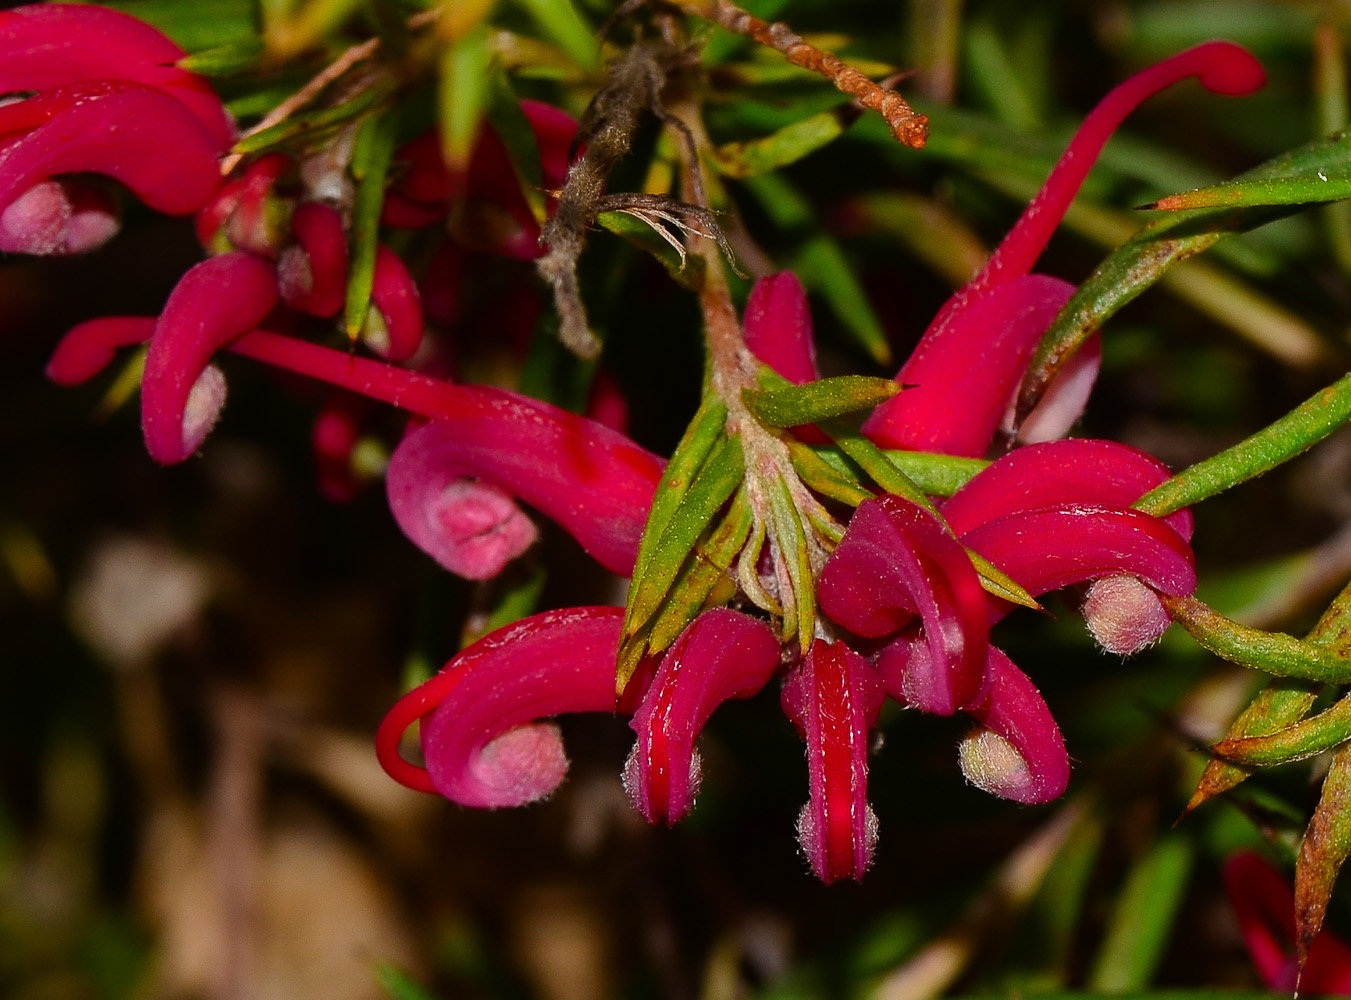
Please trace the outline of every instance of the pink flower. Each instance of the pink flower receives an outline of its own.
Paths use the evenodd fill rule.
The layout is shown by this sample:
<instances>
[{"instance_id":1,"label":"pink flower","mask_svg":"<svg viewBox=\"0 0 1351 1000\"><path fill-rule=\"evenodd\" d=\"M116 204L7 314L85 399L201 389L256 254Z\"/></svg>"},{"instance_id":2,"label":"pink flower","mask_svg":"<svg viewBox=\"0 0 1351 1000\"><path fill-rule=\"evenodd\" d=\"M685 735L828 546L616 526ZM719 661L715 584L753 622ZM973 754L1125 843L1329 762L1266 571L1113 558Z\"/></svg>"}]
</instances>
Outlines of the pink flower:
<instances>
[{"instance_id":1,"label":"pink flower","mask_svg":"<svg viewBox=\"0 0 1351 1000\"><path fill-rule=\"evenodd\" d=\"M952 296L939 312L896 378L910 388L875 410L863 427L867 436L883 447L983 456L1005 416L1036 342L1075 289L1060 279L1029 273L1111 133L1126 115L1148 97L1192 75L1214 93L1244 96L1264 83L1264 71L1251 54L1228 42L1207 42L1141 71L1111 91L1088 116L1040 191L975 278ZM1061 373L1059 390L1053 382L1049 398L1067 391L1073 398L1061 407L1053 424L1038 429L1041 441L1063 435L1082 409L1097 363L1090 357L1077 368Z\"/></svg>"},{"instance_id":2,"label":"pink flower","mask_svg":"<svg viewBox=\"0 0 1351 1000\"><path fill-rule=\"evenodd\" d=\"M983 730L963 743L961 758L969 780L990 792L1025 802L1047 801L1063 793L1070 771L1059 731L1030 681L986 639L988 627L1012 607L984 592L962 546L981 554L1034 597L1069 584L1127 576L1152 588L1171 594L1191 593L1197 582L1189 545L1191 516L1184 512L1162 521L1125 506L1168 477L1167 469L1142 452L1106 441L1064 440L1019 449L991 464L941 507L948 529L912 502L889 495L861 504L822 572L818 591L821 610L830 620L865 639L886 641L874 658L888 694L905 704L942 715L964 710L982 724ZM1143 635L1141 645L1158 635Z\"/></svg>"},{"instance_id":3,"label":"pink flower","mask_svg":"<svg viewBox=\"0 0 1351 1000\"><path fill-rule=\"evenodd\" d=\"M185 53L156 30L126 15L93 5L37 4L0 12L0 93L32 95L0 107L0 245L9 250L40 254L67 253L91 249L115 233L117 215L103 194L59 175L98 173L119 181L152 208L173 216L194 213L210 200L219 185L218 159L234 140L234 125L205 80L172 65Z\"/></svg>"}]
</instances>

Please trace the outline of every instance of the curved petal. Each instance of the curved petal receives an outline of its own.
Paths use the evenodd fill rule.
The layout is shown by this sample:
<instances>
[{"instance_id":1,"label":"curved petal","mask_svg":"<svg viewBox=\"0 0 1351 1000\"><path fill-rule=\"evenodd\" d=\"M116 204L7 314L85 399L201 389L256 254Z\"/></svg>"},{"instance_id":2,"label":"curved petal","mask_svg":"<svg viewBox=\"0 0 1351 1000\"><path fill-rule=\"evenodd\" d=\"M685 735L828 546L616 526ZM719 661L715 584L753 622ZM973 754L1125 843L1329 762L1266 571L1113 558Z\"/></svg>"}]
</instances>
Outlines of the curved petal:
<instances>
[{"instance_id":1,"label":"curved petal","mask_svg":"<svg viewBox=\"0 0 1351 1000\"><path fill-rule=\"evenodd\" d=\"M1092 439L1068 439L1021 447L991 463L941 506L943 516L958 537L989 521L1032 508L1069 503L1103 503L1127 507L1172 475L1164 464L1143 451L1111 441ZM1183 510L1164 519L1178 534L1190 539L1193 522L1190 512Z\"/></svg>"},{"instance_id":2,"label":"curved petal","mask_svg":"<svg viewBox=\"0 0 1351 1000\"><path fill-rule=\"evenodd\" d=\"M798 818L799 840L816 876L826 884L843 878L860 879L871 861L877 838L877 820L866 799L868 733L875 723L885 694L878 676L866 660L842 643L817 639L785 684L780 702L806 743L811 797Z\"/></svg>"},{"instance_id":3,"label":"curved petal","mask_svg":"<svg viewBox=\"0 0 1351 1000\"><path fill-rule=\"evenodd\" d=\"M583 607L539 614L494 632L457 654L437 675L401 699L387 715L377 734L377 751L383 766L393 778L420 790L434 791L465 806L493 808L526 804L552 793L564 776L568 765L556 727L536 720L566 712L614 710L614 673L623 608ZM425 772L401 759L397 743L409 724L423 718L422 744L427 766Z\"/></svg>"},{"instance_id":4,"label":"curved petal","mask_svg":"<svg viewBox=\"0 0 1351 1000\"><path fill-rule=\"evenodd\" d=\"M203 261L188 271L171 294L151 338L142 379L142 427L149 452L156 461L169 465L189 457L202 442L185 434L184 418L190 392L215 352L224 344L257 326L276 304L278 294L275 273L268 263L244 252L233 252Z\"/></svg>"},{"instance_id":5,"label":"curved petal","mask_svg":"<svg viewBox=\"0 0 1351 1000\"><path fill-rule=\"evenodd\" d=\"M378 335L373 336L367 330L363 330L363 341L380 357L393 362L405 361L414 355L421 344L423 332L423 317L417 285L403 260L385 245L377 246L370 307L379 312Z\"/></svg>"},{"instance_id":6,"label":"curved petal","mask_svg":"<svg viewBox=\"0 0 1351 1000\"><path fill-rule=\"evenodd\" d=\"M1073 284L1044 275L1029 275L978 295L963 297L961 308L945 307L896 376L906 389L877 408L863 425L863 432L879 446L969 456L984 455L1014 396L1035 345L1056 314L1074 292Z\"/></svg>"},{"instance_id":7,"label":"curved petal","mask_svg":"<svg viewBox=\"0 0 1351 1000\"><path fill-rule=\"evenodd\" d=\"M833 621L858 634L876 636L887 634L914 609L920 618L927 655L917 659L905 673L904 694L906 702L929 713L950 714L977 696L985 680L985 649L988 643L988 611L983 589L965 550L928 512L904 499L888 495L859 505L844 536L821 573L817 595L823 612Z\"/></svg>"},{"instance_id":8,"label":"curved petal","mask_svg":"<svg viewBox=\"0 0 1351 1000\"><path fill-rule=\"evenodd\" d=\"M86 80L124 80L143 84L163 92L185 106L209 133L221 153L235 142L235 126L207 80L175 65L186 53L154 27L124 13L91 4L44 3L21 6L0 13L0 93L43 91Z\"/></svg>"},{"instance_id":9,"label":"curved petal","mask_svg":"<svg viewBox=\"0 0 1351 1000\"><path fill-rule=\"evenodd\" d=\"M978 552L1035 596L1072 584L1120 574L1132 575L1165 594L1191 594L1197 586L1193 555L1186 541L1161 520L1135 510L1102 504L1064 504L1033 509L990 521L961 536L963 543Z\"/></svg>"},{"instance_id":10,"label":"curved petal","mask_svg":"<svg viewBox=\"0 0 1351 1000\"><path fill-rule=\"evenodd\" d=\"M154 89L130 83L101 81L70 85L0 108L0 133L22 131L0 145L0 210L7 208L38 182L59 174L86 172L104 174L122 183L151 208L170 215L187 215L205 206L220 185L218 158L220 151L189 112L175 100Z\"/></svg>"},{"instance_id":11,"label":"curved petal","mask_svg":"<svg viewBox=\"0 0 1351 1000\"><path fill-rule=\"evenodd\" d=\"M750 293L743 315L743 335L746 346L756 357L784 378L796 384L802 384L818 379L812 321L804 287L796 276L788 270L756 281Z\"/></svg>"},{"instance_id":12,"label":"curved petal","mask_svg":"<svg viewBox=\"0 0 1351 1000\"><path fill-rule=\"evenodd\" d=\"M416 544L449 570L447 541L437 514L446 488L468 475L504 489L557 522L606 568L625 576L631 573L639 541L662 469L660 461L619 434L586 419L502 393L485 411L464 417L435 420L408 432L391 457L386 480L390 506L401 529Z\"/></svg>"},{"instance_id":13,"label":"curved petal","mask_svg":"<svg viewBox=\"0 0 1351 1000\"><path fill-rule=\"evenodd\" d=\"M1028 804L1048 802L1062 795L1068 784L1071 765L1058 727L1035 686L1000 649L989 647L989 688L977 702L964 708L982 727L964 738L959 746L959 761L968 781L993 795Z\"/></svg>"},{"instance_id":14,"label":"curved petal","mask_svg":"<svg viewBox=\"0 0 1351 1000\"><path fill-rule=\"evenodd\" d=\"M291 307L315 316L327 318L337 314L345 300L348 265L346 239L341 217L336 209L326 203L305 201L296 207L291 220L291 228L297 243L283 251L278 260L278 277L281 296Z\"/></svg>"},{"instance_id":15,"label":"curved petal","mask_svg":"<svg viewBox=\"0 0 1351 1000\"><path fill-rule=\"evenodd\" d=\"M762 621L732 610L714 609L701 615L685 629L663 658L649 687L630 724L639 737L625 767L625 786L636 810L650 822L674 824L690 811L700 780L700 764L694 741L714 710L725 700L748 697L765 687L779 664L780 646L769 627Z\"/></svg>"},{"instance_id":16,"label":"curved petal","mask_svg":"<svg viewBox=\"0 0 1351 1000\"><path fill-rule=\"evenodd\" d=\"M145 343L151 338L157 321L155 317L121 316L96 318L80 324L68 331L58 344L45 370L47 377L59 385L72 386L80 384L94 377L112 363L117 348Z\"/></svg>"},{"instance_id":17,"label":"curved petal","mask_svg":"<svg viewBox=\"0 0 1351 1000\"><path fill-rule=\"evenodd\" d=\"M897 381L926 389L903 393L877 409L862 428L880 446L940 451L978 457L989 446L990 436L984 436L990 406L997 407L997 420L1017 383L1035 340L1068 297L1065 284L1028 275L1112 132L1131 111L1150 96L1190 76L1197 76L1205 87L1217 93L1239 95L1253 92L1265 82L1261 66L1251 54L1229 42L1210 42L1195 47L1140 72L1111 91L1087 117L1041 189L974 279L951 297L928 328L915 353L897 375ZM991 343L1009 343L991 356ZM1010 345L1026 343L1023 353Z\"/></svg>"},{"instance_id":18,"label":"curved petal","mask_svg":"<svg viewBox=\"0 0 1351 1000\"><path fill-rule=\"evenodd\" d=\"M1110 91L1087 116L1042 187L968 288L977 294L1028 273L1064 215L1105 144L1120 123L1145 100L1193 75L1210 92L1230 96L1250 95L1265 83L1265 73L1255 57L1238 45L1223 41L1212 41L1197 45L1140 71Z\"/></svg>"}]
</instances>

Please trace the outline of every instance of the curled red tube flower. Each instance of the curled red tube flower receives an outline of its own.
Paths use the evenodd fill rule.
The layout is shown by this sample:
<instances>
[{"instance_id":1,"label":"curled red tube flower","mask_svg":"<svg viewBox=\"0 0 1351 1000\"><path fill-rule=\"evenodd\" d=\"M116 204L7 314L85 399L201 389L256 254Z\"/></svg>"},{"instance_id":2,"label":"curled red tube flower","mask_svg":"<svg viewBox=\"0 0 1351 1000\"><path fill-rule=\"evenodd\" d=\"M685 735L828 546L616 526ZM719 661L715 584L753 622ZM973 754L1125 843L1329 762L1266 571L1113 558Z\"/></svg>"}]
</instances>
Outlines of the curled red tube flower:
<instances>
[{"instance_id":1,"label":"curled red tube flower","mask_svg":"<svg viewBox=\"0 0 1351 1000\"><path fill-rule=\"evenodd\" d=\"M878 822L866 798L868 733L875 724L885 693L874 667L843 643L817 639L786 681L782 696L782 707L806 743L810 797L799 815L797 836L816 876L827 883L846 878L859 879L871 862L878 835Z\"/></svg>"},{"instance_id":2,"label":"curled red tube flower","mask_svg":"<svg viewBox=\"0 0 1351 1000\"><path fill-rule=\"evenodd\" d=\"M271 264L244 252L232 252L200 263L188 271L171 294L151 336L142 383L142 427L150 456L165 465L187 459L199 446L217 415L211 412L210 420L196 419L190 427L184 422L190 396L213 354L225 344L257 326L273 308L278 298L276 277Z\"/></svg>"},{"instance_id":3,"label":"curled red tube flower","mask_svg":"<svg viewBox=\"0 0 1351 1000\"><path fill-rule=\"evenodd\" d=\"M902 623L917 614L922 624L915 642L924 652L911 658L897 696L923 711L948 715L974 700L984 688L989 617L984 592L966 552L932 515L907 500L890 495L860 504L843 538L821 573L819 588L821 608L830 619L856 633L874 637L895 632Z\"/></svg>"},{"instance_id":4,"label":"curled red tube flower","mask_svg":"<svg viewBox=\"0 0 1351 1000\"><path fill-rule=\"evenodd\" d=\"M625 786L636 809L651 822L676 823L689 812L699 785L701 768L694 742L712 712L725 700L747 697L763 688L779 665L779 645L766 623L734 611L714 608L691 622L664 656L646 693L630 724L639 737L625 767Z\"/></svg>"},{"instance_id":5,"label":"curled red tube flower","mask_svg":"<svg viewBox=\"0 0 1351 1000\"><path fill-rule=\"evenodd\" d=\"M56 175L83 172L101 173L122 183L149 207L169 215L187 215L205 206L219 186L218 158L222 150L181 103L154 88L123 81L85 81L66 85L0 108L0 212L7 208L37 184Z\"/></svg>"},{"instance_id":6,"label":"curled red tube flower","mask_svg":"<svg viewBox=\"0 0 1351 1000\"><path fill-rule=\"evenodd\" d=\"M614 711L614 670L623 610L611 607L586 607L542 613L497 631L471 645L447 663L440 673L401 699L387 715L377 734L377 753L388 774L412 788L438 793L462 805L491 808L521 805L546 796L562 782L568 764L556 726L536 720L567 712ZM399 754L398 744L406 728L423 718L422 741L426 770L407 763Z\"/></svg>"},{"instance_id":7,"label":"curled red tube flower","mask_svg":"<svg viewBox=\"0 0 1351 1000\"><path fill-rule=\"evenodd\" d=\"M280 253L277 268L280 292L284 301L293 308L311 315L325 318L335 316L343 306L346 294L348 265L346 237L340 214L332 206L319 202L304 202L296 207L291 219L291 230L297 242Z\"/></svg>"},{"instance_id":8,"label":"curled red tube flower","mask_svg":"<svg viewBox=\"0 0 1351 1000\"><path fill-rule=\"evenodd\" d=\"M1074 289L1063 281L1029 273L1104 145L1119 123L1145 99L1193 75L1211 92L1233 96L1251 93L1266 79L1261 66L1249 52L1228 42L1207 42L1147 68L1113 89L1085 120L1039 192L974 279L953 295L929 326L914 353L897 374L897 381L913 387L879 407L864 424L865 433L881 446L976 456L984 454L1017 386L1035 343Z\"/></svg>"},{"instance_id":9,"label":"curled red tube flower","mask_svg":"<svg viewBox=\"0 0 1351 1000\"><path fill-rule=\"evenodd\" d=\"M234 142L236 127L206 80L175 65L186 53L152 26L121 12L91 4L41 3L19 6L0 13L0 93L41 92L88 80L122 80L159 90L186 108L222 153Z\"/></svg>"}]
</instances>

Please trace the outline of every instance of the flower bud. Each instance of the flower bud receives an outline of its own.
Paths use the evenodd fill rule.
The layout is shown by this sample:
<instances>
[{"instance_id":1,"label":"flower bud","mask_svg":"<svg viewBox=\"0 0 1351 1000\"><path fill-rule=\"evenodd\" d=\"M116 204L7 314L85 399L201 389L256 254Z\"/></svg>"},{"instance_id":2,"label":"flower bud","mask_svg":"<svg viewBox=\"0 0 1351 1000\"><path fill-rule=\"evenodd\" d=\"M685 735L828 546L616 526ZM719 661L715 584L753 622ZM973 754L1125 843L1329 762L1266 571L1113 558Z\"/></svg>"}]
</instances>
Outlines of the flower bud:
<instances>
[{"instance_id":1,"label":"flower bud","mask_svg":"<svg viewBox=\"0 0 1351 1000\"><path fill-rule=\"evenodd\" d=\"M1081 609L1089 630L1102 648L1109 652L1125 655L1133 654L1156 642L1168 628L1171 619L1155 592L1134 576L1120 575L1100 578L1089 587Z\"/></svg>"}]
</instances>

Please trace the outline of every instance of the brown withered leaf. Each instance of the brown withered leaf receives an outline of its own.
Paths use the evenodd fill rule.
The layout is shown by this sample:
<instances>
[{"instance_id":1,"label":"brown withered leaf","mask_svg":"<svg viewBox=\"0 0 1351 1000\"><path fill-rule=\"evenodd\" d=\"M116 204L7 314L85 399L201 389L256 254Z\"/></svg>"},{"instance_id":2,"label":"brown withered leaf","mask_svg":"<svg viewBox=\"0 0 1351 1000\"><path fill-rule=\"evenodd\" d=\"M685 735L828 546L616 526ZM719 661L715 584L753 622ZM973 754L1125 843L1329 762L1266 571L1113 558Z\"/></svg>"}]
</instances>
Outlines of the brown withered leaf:
<instances>
[{"instance_id":1,"label":"brown withered leaf","mask_svg":"<svg viewBox=\"0 0 1351 1000\"><path fill-rule=\"evenodd\" d=\"M1339 871L1351 850L1351 744L1344 744L1333 755L1331 766L1324 780L1318 805L1306 831L1296 865L1295 894L1296 900L1296 939L1297 955L1302 969L1312 943L1322 927L1328 904Z\"/></svg>"}]
</instances>

